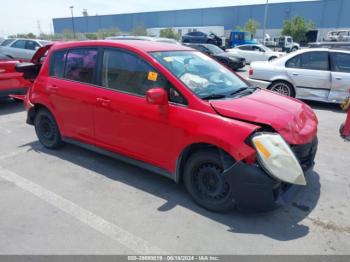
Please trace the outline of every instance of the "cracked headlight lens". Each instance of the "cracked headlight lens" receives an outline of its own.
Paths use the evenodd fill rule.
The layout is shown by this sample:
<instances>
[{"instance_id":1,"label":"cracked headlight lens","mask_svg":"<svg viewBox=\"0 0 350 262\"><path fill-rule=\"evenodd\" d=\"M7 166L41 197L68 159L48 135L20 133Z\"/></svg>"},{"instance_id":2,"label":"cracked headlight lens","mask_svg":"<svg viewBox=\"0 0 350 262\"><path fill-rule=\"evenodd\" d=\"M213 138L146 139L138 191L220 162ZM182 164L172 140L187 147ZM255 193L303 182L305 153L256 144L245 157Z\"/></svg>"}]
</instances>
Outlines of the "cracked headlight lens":
<instances>
[{"instance_id":1,"label":"cracked headlight lens","mask_svg":"<svg viewBox=\"0 0 350 262\"><path fill-rule=\"evenodd\" d=\"M267 133L262 133L257 135L252 138L252 142L257 152L259 161L260 163L268 173L271 176L277 179L287 183L301 185L306 185L306 182L303 170L302 169L298 160L288 144L286 142L279 134Z\"/></svg>"}]
</instances>

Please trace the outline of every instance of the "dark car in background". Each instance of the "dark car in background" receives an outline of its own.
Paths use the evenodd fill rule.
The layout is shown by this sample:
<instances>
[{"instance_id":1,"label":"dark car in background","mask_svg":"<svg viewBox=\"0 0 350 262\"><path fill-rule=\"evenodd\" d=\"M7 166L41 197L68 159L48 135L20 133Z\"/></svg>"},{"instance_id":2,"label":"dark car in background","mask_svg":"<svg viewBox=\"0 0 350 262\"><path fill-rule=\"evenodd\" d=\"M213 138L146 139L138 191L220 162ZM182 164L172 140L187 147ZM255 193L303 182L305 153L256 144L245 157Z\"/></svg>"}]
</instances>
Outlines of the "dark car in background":
<instances>
[{"instance_id":1,"label":"dark car in background","mask_svg":"<svg viewBox=\"0 0 350 262\"><path fill-rule=\"evenodd\" d=\"M204 53L231 69L236 70L243 68L246 64L246 62L245 58L241 57L228 53L224 51L220 48L214 45L210 44L185 44L188 46Z\"/></svg>"},{"instance_id":2,"label":"dark car in background","mask_svg":"<svg viewBox=\"0 0 350 262\"><path fill-rule=\"evenodd\" d=\"M205 33L197 31L193 32L190 32L182 36L182 42L185 43L206 43L215 45L220 47L221 45L222 47L222 39L213 33L206 34L206 33Z\"/></svg>"}]
</instances>

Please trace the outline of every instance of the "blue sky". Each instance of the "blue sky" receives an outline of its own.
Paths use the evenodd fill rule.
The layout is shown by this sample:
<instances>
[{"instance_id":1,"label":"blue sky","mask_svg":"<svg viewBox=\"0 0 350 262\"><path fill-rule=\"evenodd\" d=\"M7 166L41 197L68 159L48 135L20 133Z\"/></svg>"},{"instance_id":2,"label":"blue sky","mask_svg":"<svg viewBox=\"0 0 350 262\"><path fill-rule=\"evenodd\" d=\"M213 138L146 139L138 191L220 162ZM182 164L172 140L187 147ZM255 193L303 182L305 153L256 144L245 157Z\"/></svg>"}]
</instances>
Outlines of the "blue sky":
<instances>
[{"instance_id":1,"label":"blue sky","mask_svg":"<svg viewBox=\"0 0 350 262\"><path fill-rule=\"evenodd\" d=\"M45 0L12 0L8 1L1 1L0 16L0 36L4 36L15 33L27 33L29 32L38 33L39 29L38 23L42 31L48 33L52 30L52 18L57 17L65 17L70 16L70 11L69 6L74 6L74 12L75 16L81 16L82 10L87 8L89 15L139 12L146 11L185 9L206 7L225 6L266 3L266 0L178 0L174 1L170 0ZM281 2L294 2L289 0L268 0L272 3Z\"/></svg>"}]
</instances>

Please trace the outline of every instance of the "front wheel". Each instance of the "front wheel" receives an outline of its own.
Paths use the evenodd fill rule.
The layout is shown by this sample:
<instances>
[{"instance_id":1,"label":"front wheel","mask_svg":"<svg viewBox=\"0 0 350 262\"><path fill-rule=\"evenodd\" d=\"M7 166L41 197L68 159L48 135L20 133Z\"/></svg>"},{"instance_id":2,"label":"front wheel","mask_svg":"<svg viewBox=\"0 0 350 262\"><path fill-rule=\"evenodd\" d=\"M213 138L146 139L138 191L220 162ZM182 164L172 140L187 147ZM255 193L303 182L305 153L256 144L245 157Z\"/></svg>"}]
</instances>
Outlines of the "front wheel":
<instances>
[{"instance_id":1,"label":"front wheel","mask_svg":"<svg viewBox=\"0 0 350 262\"><path fill-rule=\"evenodd\" d=\"M297 47L293 47L291 50L291 52L294 52L298 50L298 48Z\"/></svg>"},{"instance_id":2,"label":"front wheel","mask_svg":"<svg viewBox=\"0 0 350 262\"><path fill-rule=\"evenodd\" d=\"M53 116L48 110L44 109L40 109L38 113L36 114L34 123L37 136L41 144L45 147L51 149L55 149L61 147L63 144L58 126Z\"/></svg>"},{"instance_id":3,"label":"front wheel","mask_svg":"<svg viewBox=\"0 0 350 262\"><path fill-rule=\"evenodd\" d=\"M233 198L231 187L223 175L223 167L218 153L214 150L207 150L194 153L187 161L184 172L184 181L186 189L195 201L201 206L211 211L220 212L229 211L235 207L235 202Z\"/></svg>"},{"instance_id":4,"label":"front wheel","mask_svg":"<svg viewBox=\"0 0 350 262\"><path fill-rule=\"evenodd\" d=\"M270 90L286 96L295 97L295 92L293 86L287 82L283 81L277 81L273 83L272 84L268 89Z\"/></svg>"}]
</instances>

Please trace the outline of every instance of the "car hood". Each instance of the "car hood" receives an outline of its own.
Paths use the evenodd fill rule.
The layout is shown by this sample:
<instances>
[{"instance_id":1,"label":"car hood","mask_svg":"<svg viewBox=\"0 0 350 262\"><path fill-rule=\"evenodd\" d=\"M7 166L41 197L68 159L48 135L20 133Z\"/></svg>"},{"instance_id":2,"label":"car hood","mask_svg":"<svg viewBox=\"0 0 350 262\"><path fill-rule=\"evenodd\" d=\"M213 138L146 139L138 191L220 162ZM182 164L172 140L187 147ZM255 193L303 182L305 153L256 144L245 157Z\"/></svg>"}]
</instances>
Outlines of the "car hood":
<instances>
[{"instance_id":1,"label":"car hood","mask_svg":"<svg viewBox=\"0 0 350 262\"><path fill-rule=\"evenodd\" d=\"M226 117L269 126L275 130L290 144L303 144L310 143L317 134L317 129L318 121L316 116L312 109L302 102L295 99L286 97L269 91L262 90L258 90L250 95L235 99L217 100L211 100L210 103L217 113Z\"/></svg>"}]
</instances>

